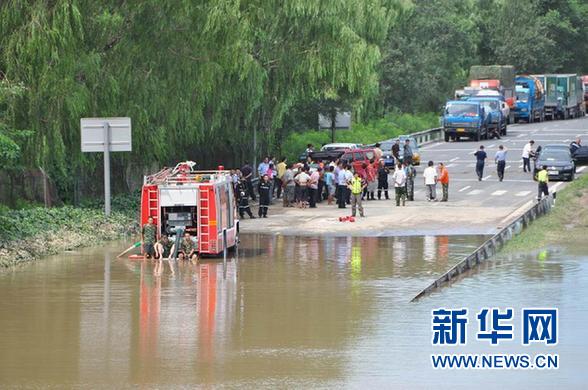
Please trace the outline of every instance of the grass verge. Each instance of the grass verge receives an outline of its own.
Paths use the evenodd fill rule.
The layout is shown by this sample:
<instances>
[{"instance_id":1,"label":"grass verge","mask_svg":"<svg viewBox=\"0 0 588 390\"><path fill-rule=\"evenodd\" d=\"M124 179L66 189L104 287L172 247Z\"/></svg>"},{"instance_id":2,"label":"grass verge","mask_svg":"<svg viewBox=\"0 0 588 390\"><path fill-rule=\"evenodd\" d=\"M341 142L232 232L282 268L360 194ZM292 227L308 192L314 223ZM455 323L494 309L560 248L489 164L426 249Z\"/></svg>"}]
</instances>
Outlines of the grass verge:
<instances>
[{"instance_id":1,"label":"grass verge","mask_svg":"<svg viewBox=\"0 0 588 390\"><path fill-rule=\"evenodd\" d=\"M509 253L540 249L549 245L560 244L572 244L585 240L588 235L588 175L584 175L557 193L556 204L549 214L536 220L526 229L506 244L504 251Z\"/></svg>"},{"instance_id":2,"label":"grass verge","mask_svg":"<svg viewBox=\"0 0 588 390\"><path fill-rule=\"evenodd\" d=\"M137 221L136 208L114 209L110 217L106 219L102 208L94 205L90 207L78 207L67 206L47 209L42 207L34 207L17 210L0 208L0 268L35 260L41 257L80 247L96 245L108 240L112 240L137 231ZM126 208L131 202L124 202ZM113 202L114 207L118 202Z\"/></svg>"}]
</instances>

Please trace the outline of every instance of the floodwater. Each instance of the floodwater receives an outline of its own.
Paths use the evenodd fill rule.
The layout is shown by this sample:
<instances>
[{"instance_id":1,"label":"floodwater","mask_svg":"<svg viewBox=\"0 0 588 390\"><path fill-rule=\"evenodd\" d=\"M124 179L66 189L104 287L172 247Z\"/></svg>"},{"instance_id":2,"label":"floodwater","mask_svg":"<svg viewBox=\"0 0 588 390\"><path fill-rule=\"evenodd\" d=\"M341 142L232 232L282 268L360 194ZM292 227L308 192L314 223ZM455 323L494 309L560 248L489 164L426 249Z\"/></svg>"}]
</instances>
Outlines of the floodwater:
<instances>
[{"instance_id":1,"label":"floodwater","mask_svg":"<svg viewBox=\"0 0 588 390\"><path fill-rule=\"evenodd\" d=\"M586 369L588 339L584 336L588 315L588 250L555 250L544 254L513 257L503 256L464 279L414 304L409 301L418 291L481 243L485 237L306 238L244 235L237 259L231 253L225 269L222 260L182 266L172 278L167 268L163 277L153 277L153 264L114 258L127 243L117 243L105 248L92 248L53 257L0 274L0 387L59 388L192 388L196 387L263 388L484 388L499 385L505 388L586 388L588 377ZM559 309L559 345L522 347L517 332L514 340L494 347L469 337L467 347L432 347L431 310L441 307L454 308L466 307L473 313L486 306L506 308L555 307ZM559 353L561 367L557 370L435 370L431 368L430 353ZM468 331L474 331L475 314L471 315Z\"/></svg>"}]
</instances>

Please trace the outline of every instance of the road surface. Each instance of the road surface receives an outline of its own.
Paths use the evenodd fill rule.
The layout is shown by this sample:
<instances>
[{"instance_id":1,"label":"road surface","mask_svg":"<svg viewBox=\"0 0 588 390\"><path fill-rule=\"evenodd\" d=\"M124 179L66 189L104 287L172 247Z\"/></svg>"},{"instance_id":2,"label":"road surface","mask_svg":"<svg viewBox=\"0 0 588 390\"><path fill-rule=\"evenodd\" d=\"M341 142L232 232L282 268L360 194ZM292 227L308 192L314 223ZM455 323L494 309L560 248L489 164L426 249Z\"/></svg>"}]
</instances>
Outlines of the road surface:
<instances>
[{"instance_id":1,"label":"road surface","mask_svg":"<svg viewBox=\"0 0 588 390\"><path fill-rule=\"evenodd\" d=\"M578 119L527 124L515 124L508 126L508 135L499 139L480 141L436 142L420 147L422 166L417 168L418 175L415 184L415 202L407 202L407 207L396 207L393 201L363 201L367 218L357 218L355 222L339 222L339 217L351 214L349 207L344 210L322 203L315 209L283 209L280 201L275 201L269 212L269 218L262 220L241 220L241 232L307 235L339 235L370 236L467 234L493 234L529 207L537 197L537 185L530 173L523 173L521 155L524 144L533 138L535 146L551 144L568 144L578 136L588 143L588 117ZM428 160L446 163L450 176L449 203L426 202L422 173ZM508 151L504 182L499 183L493 158L501 143ZM475 171L475 158L472 154L483 144L489 156L484 173L483 181L478 181ZM552 182L549 191L560 190L568 183ZM578 167L577 176L584 174L588 167ZM441 189L438 185L437 196L441 195Z\"/></svg>"}]
</instances>

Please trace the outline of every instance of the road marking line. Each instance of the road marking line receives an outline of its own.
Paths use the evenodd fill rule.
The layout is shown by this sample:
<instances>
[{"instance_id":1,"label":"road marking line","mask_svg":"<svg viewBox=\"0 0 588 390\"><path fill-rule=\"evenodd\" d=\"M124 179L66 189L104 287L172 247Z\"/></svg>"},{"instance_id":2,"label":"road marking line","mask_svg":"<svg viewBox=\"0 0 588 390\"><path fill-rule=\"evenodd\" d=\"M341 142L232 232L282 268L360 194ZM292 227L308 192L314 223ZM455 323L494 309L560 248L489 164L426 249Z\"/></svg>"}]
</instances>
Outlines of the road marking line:
<instances>
[{"instance_id":1,"label":"road marking line","mask_svg":"<svg viewBox=\"0 0 588 390\"><path fill-rule=\"evenodd\" d=\"M493 176L491 175L489 175L485 177L484 176L482 180L487 180Z\"/></svg>"},{"instance_id":2,"label":"road marking line","mask_svg":"<svg viewBox=\"0 0 588 390\"><path fill-rule=\"evenodd\" d=\"M524 136L526 134L520 134L515 138L519 138Z\"/></svg>"},{"instance_id":3,"label":"road marking line","mask_svg":"<svg viewBox=\"0 0 588 390\"><path fill-rule=\"evenodd\" d=\"M505 167L505 170L510 168L512 166L509 165Z\"/></svg>"},{"instance_id":4,"label":"road marking line","mask_svg":"<svg viewBox=\"0 0 588 390\"><path fill-rule=\"evenodd\" d=\"M579 173L583 172L585 170L586 166L581 166L583 167L578 168L576 172Z\"/></svg>"},{"instance_id":5,"label":"road marking line","mask_svg":"<svg viewBox=\"0 0 588 390\"><path fill-rule=\"evenodd\" d=\"M466 186L462 188L457 192L461 192L466 190L472 187L470 186Z\"/></svg>"},{"instance_id":6,"label":"road marking line","mask_svg":"<svg viewBox=\"0 0 588 390\"><path fill-rule=\"evenodd\" d=\"M447 168L455 166L455 164L449 164L445 166L447 167Z\"/></svg>"},{"instance_id":7,"label":"road marking line","mask_svg":"<svg viewBox=\"0 0 588 390\"><path fill-rule=\"evenodd\" d=\"M517 193L514 195L518 197L523 197L528 195L532 192L530 191L521 191Z\"/></svg>"},{"instance_id":8,"label":"road marking line","mask_svg":"<svg viewBox=\"0 0 588 390\"><path fill-rule=\"evenodd\" d=\"M507 190L497 190L490 194L493 196L500 196L505 194L506 192L507 194Z\"/></svg>"},{"instance_id":9,"label":"road marking line","mask_svg":"<svg viewBox=\"0 0 588 390\"><path fill-rule=\"evenodd\" d=\"M477 195L483 192L481 191L483 190L479 190L478 189L470 191L467 195Z\"/></svg>"},{"instance_id":10,"label":"road marking line","mask_svg":"<svg viewBox=\"0 0 588 390\"><path fill-rule=\"evenodd\" d=\"M451 159L448 161L453 162L459 159L459 157L456 157Z\"/></svg>"},{"instance_id":11,"label":"road marking line","mask_svg":"<svg viewBox=\"0 0 588 390\"><path fill-rule=\"evenodd\" d=\"M520 167L518 168L523 168L523 164L522 164L518 166Z\"/></svg>"},{"instance_id":12,"label":"road marking line","mask_svg":"<svg viewBox=\"0 0 588 390\"><path fill-rule=\"evenodd\" d=\"M490 148L491 148L495 146L495 144L492 144L487 147Z\"/></svg>"}]
</instances>

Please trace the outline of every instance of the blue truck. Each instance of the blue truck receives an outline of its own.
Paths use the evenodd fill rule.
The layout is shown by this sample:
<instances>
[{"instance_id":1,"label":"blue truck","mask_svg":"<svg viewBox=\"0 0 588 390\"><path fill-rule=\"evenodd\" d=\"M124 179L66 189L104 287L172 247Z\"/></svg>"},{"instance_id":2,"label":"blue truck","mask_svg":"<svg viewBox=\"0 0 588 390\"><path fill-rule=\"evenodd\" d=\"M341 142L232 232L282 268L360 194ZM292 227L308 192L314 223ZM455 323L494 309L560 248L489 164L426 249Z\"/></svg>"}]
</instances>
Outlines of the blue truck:
<instances>
[{"instance_id":1,"label":"blue truck","mask_svg":"<svg viewBox=\"0 0 588 390\"><path fill-rule=\"evenodd\" d=\"M500 138L501 135L507 135L507 117L502 113L501 97L480 97L476 96L466 99L469 101L480 102L488 118L488 137L494 138L495 137Z\"/></svg>"},{"instance_id":2,"label":"blue truck","mask_svg":"<svg viewBox=\"0 0 588 390\"><path fill-rule=\"evenodd\" d=\"M485 111L482 102L476 101L471 101L456 100L447 102L444 110L443 119L444 138L447 143L450 139L457 140L461 138L469 138L478 141L483 138L487 138L489 126L490 116Z\"/></svg>"},{"instance_id":3,"label":"blue truck","mask_svg":"<svg viewBox=\"0 0 588 390\"><path fill-rule=\"evenodd\" d=\"M515 78L516 88L516 96L515 121L523 120L529 123L544 121L545 116L545 92L542 84L539 78L532 76L520 75Z\"/></svg>"}]
</instances>

